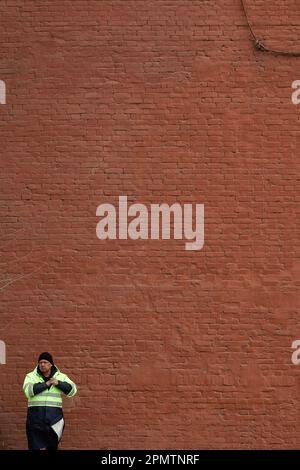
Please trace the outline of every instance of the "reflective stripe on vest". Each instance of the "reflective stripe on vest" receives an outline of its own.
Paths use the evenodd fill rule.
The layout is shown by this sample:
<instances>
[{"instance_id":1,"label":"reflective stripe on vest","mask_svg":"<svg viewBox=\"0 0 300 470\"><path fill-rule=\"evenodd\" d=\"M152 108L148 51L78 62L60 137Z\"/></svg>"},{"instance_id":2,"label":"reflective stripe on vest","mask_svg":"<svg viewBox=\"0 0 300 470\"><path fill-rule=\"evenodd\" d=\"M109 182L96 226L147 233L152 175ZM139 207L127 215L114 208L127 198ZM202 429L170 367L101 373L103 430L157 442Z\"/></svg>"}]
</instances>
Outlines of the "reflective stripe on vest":
<instances>
[{"instance_id":1,"label":"reflective stripe on vest","mask_svg":"<svg viewBox=\"0 0 300 470\"><path fill-rule=\"evenodd\" d=\"M59 404L58 402L54 401L50 401L46 400L48 401L29 402L28 403L28 407L42 406L51 407L57 407L62 408L62 403Z\"/></svg>"},{"instance_id":2,"label":"reflective stripe on vest","mask_svg":"<svg viewBox=\"0 0 300 470\"><path fill-rule=\"evenodd\" d=\"M30 396L34 396L33 389L33 384L31 383L27 383L24 388L24 392L28 387L28 392Z\"/></svg>"},{"instance_id":3,"label":"reflective stripe on vest","mask_svg":"<svg viewBox=\"0 0 300 470\"><path fill-rule=\"evenodd\" d=\"M36 395L32 396L28 399L28 407L33 406L53 406L62 407L62 396L60 392L55 392L46 390Z\"/></svg>"},{"instance_id":4,"label":"reflective stripe on vest","mask_svg":"<svg viewBox=\"0 0 300 470\"><path fill-rule=\"evenodd\" d=\"M71 397L75 395L77 391L76 385L74 383L72 384L74 385L70 384L72 387L71 391L69 392L68 397Z\"/></svg>"}]
</instances>

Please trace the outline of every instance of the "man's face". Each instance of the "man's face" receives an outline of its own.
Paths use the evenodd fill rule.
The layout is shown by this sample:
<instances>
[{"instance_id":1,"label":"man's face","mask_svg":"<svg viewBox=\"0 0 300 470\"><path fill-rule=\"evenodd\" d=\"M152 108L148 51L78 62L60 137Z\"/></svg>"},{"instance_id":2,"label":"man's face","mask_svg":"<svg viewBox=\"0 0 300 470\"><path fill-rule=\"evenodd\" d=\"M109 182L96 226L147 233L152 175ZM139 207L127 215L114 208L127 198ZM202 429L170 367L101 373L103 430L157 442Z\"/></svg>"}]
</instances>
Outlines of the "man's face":
<instances>
[{"instance_id":1,"label":"man's face","mask_svg":"<svg viewBox=\"0 0 300 470\"><path fill-rule=\"evenodd\" d=\"M40 369L43 374L47 374L51 369L52 365L49 361L42 359L44 360L40 360L38 364Z\"/></svg>"}]
</instances>

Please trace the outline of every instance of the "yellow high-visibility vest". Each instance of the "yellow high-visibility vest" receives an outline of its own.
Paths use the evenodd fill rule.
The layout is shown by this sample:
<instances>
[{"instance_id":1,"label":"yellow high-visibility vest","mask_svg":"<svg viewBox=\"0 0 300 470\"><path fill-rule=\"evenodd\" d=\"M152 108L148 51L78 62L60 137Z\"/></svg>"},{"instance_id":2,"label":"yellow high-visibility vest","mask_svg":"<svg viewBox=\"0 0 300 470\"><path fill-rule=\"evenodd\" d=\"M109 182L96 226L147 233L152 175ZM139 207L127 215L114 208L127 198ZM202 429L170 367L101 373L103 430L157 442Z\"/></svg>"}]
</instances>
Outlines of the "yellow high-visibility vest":
<instances>
[{"instance_id":1,"label":"yellow high-visibility vest","mask_svg":"<svg viewBox=\"0 0 300 470\"><path fill-rule=\"evenodd\" d=\"M44 380L43 378L37 371L37 366L34 370L26 375L23 385L23 390L25 395L28 399L28 407L37 406L62 407L62 396L63 392L58 388L54 385L40 393L34 396L33 389L33 385L39 382L43 384ZM72 387L71 391L69 392L68 397L72 397L76 394L77 390L75 383L71 381L67 375L62 373L57 369L57 370L53 377L57 380L69 383Z\"/></svg>"}]
</instances>

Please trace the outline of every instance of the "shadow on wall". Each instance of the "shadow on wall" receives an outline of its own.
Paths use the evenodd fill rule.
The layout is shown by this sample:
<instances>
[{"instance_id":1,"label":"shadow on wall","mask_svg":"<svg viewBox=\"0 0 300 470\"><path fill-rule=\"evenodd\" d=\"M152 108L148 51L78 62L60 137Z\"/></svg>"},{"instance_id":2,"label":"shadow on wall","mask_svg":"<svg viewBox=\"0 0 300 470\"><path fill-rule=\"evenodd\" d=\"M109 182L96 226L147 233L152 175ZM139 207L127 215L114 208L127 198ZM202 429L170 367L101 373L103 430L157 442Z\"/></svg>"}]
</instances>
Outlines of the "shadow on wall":
<instances>
[{"instance_id":1,"label":"shadow on wall","mask_svg":"<svg viewBox=\"0 0 300 470\"><path fill-rule=\"evenodd\" d=\"M25 419L22 412L5 411L1 410L0 415L1 415L0 434L0 450L22 450L27 449L27 445L25 431L25 424L26 416ZM24 432L24 439L17 448L13 443L15 441L15 434L20 432L20 430Z\"/></svg>"},{"instance_id":2,"label":"shadow on wall","mask_svg":"<svg viewBox=\"0 0 300 470\"><path fill-rule=\"evenodd\" d=\"M1 427L0 428L0 451L2 450L6 450L4 444L4 439Z\"/></svg>"}]
</instances>

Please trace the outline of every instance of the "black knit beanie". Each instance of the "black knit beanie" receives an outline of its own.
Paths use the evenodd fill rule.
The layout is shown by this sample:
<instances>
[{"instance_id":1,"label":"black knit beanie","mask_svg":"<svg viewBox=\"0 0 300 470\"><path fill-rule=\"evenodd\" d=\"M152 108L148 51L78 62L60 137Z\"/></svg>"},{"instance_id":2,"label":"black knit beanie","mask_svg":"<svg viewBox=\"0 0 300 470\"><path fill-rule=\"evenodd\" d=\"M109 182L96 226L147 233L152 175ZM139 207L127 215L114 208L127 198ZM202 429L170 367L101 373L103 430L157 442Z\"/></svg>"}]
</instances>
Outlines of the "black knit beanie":
<instances>
[{"instance_id":1,"label":"black knit beanie","mask_svg":"<svg viewBox=\"0 0 300 470\"><path fill-rule=\"evenodd\" d=\"M38 362L42 360L46 360L52 364L53 366L54 364L53 359L51 354L47 352L42 352L44 353L41 353L38 359Z\"/></svg>"}]
</instances>

